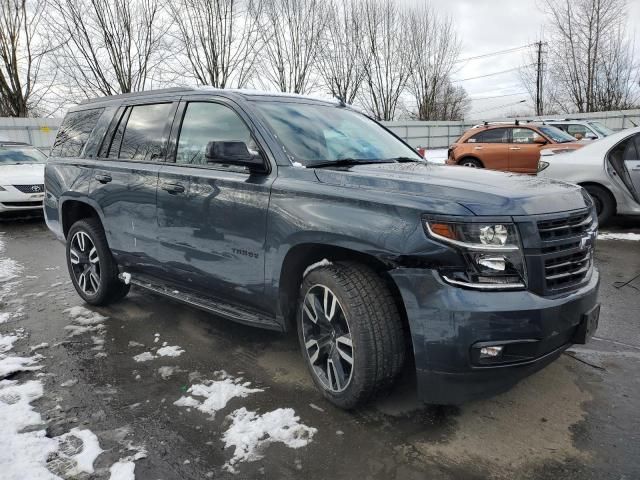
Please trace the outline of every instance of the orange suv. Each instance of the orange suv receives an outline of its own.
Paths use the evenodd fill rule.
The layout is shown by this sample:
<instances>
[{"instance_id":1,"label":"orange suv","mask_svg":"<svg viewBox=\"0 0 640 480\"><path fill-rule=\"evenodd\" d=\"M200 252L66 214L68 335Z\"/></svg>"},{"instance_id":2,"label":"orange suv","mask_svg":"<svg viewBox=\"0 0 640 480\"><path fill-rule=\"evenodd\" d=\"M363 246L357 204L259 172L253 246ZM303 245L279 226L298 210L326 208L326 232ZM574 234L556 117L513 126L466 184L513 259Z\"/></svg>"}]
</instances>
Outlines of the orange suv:
<instances>
[{"instance_id":1,"label":"orange suv","mask_svg":"<svg viewBox=\"0 0 640 480\"><path fill-rule=\"evenodd\" d=\"M572 150L582 147L583 143L577 143L575 138L556 127L542 123L522 123L517 121L510 123L486 123L482 125L476 125L464 133L448 150L447 164L523 173L537 173L541 149L566 150Z\"/></svg>"}]
</instances>

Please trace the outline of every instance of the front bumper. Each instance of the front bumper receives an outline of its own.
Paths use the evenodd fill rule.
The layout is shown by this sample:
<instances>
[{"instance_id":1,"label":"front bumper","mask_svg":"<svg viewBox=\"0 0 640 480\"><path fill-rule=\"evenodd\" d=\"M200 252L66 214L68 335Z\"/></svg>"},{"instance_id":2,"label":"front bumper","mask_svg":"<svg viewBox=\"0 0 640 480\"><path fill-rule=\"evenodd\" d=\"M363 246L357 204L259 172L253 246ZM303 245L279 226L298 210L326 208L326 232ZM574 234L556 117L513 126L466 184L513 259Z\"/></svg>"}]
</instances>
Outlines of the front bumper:
<instances>
[{"instance_id":1,"label":"front bumper","mask_svg":"<svg viewBox=\"0 0 640 480\"><path fill-rule=\"evenodd\" d=\"M544 367L556 358L570 345L584 314L596 305L600 274L595 269L588 283L571 293L553 297L543 297L528 291L495 292L468 290L451 286L443 282L436 271L422 269L400 268L390 272L402 296L410 327L416 365L419 397L425 402L436 404L460 404L470 400L490 396L507 390L523 378ZM514 354L501 364L483 364L477 360L477 346L479 342L506 343Z\"/></svg>"},{"instance_id":2,"label":"front bumper","mask_svg":"<svg viewBox=\"0 0 640 480\"><path fill-rule=\"evenodd\" d=\"M0 212L27 210L43 209L44 192L29 193L27 194L22 192L11 185L3 185L4 191L0 191Z\"/></svg>"}]
</instances>

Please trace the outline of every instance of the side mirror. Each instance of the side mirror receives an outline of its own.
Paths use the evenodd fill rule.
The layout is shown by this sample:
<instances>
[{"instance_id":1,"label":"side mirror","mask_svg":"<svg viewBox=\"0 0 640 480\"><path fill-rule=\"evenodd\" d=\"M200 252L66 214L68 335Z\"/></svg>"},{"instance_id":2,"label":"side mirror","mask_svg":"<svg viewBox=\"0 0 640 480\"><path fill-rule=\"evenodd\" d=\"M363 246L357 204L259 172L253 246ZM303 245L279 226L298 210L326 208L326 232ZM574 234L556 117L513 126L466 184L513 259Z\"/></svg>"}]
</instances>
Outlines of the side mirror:
<instances>
[{"instance_id":1,"label":"side mirror","mask_svg":"<svg viewBox=\"0 0 640 480\"><path fill-rule=\"evenodd\" d=\"M264 168L264 161L262 157L259 153L251 153L244 142L240 141L212 141L207 144L205 155L208 163L215 163L245 166L252 170L259 170Z\"/></svg>"},{"instance_id":2,"label":"side mirror","mask_svg":"<svg viewBox=\"0 0 640 480\"><path fill-rule=\"evenodd\" d=\"M586 139L592 140L596 140L598 138L597 135L592 132L587 132L585 136Z\"/></svg>"}]
</instances>

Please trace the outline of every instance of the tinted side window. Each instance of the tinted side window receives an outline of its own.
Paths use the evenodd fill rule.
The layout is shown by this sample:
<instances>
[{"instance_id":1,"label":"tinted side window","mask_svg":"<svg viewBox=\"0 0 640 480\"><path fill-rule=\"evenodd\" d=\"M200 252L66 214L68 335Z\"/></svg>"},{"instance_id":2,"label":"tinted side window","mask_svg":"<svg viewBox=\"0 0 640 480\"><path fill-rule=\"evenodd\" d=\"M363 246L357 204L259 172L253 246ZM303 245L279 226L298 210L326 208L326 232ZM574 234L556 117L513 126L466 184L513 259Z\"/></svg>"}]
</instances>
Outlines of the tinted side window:
<instances>
[{"instance_id":1,"label":"tinted side window","mask_svg":"<svg viewBox=\"0 0 640 480\"><path fill-rule=\"evenodd\" d=\"M165 156L165 149L167 140L164 136L166 126L171 109L171 103L134 106L131 110L123 135L118 158L125 159L149 161L160 160ZM110 150L109 155L115 157L114 153Z\"/></svg>"},{"instance_id":2,"label":"tinted side window","mask_svg":"<svg viewBox=\"0 0 640 480\"><path fill-rule=\"evenodd\" d=\"M67 114L57 134L55 142L51 152L51 156L68 157L79 157L85 145L98 120L104 109L100 108L73 112Z\"/></svg>"},{"instance_id":3,"label":"tinted side window","mask_svg":"<svg viewBox=\"0 0 640 480\"><path fill-rule=\"evenodd\" d=\"M625 142L623 153L623 160L636 160L640 159L638 152L636 149L636 145L633 137Z\"/></svg>"},{"instance_id":4,"label":"tinted side window","mask_svg":"<svg viewBox=\"0 0 640 480\"><path fill-rule=\"evenodd\" d=\"M505 128L497 128L483 131L475 135L467 141L473 143L507 143L509 136L509 129Z\"/></svg>"},{"instance_id":5,"label":"tinted side window","mask_svg":"<svg viewBox=\"0 0 640 480\"><path fill-rule=\"evenodd\" d=\"M250 130L240 117L230 108L220 104L212 103L194 102L188 104L181 127L177 149L176 159L177 163L202 165L207 163L205 152L208 143L214 141L240 141L245 142L250 150L258 150L252 139Z\"/></svg>"}]
</instances>

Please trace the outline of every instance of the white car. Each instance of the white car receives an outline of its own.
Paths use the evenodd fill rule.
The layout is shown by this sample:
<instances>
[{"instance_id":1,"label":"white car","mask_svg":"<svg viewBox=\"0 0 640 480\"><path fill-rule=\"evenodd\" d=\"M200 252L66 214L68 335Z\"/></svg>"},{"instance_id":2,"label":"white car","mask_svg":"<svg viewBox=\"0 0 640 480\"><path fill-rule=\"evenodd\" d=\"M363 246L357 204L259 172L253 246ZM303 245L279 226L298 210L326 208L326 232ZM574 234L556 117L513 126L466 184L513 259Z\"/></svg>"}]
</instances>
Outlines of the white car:
<instances>
[{"instance_id":1,"label":"white car","mask_svg":"<svg viewBox=\"0 0 640 480\"><path fill-rule=\"evenodd\" d=\"M598 213L599 222L603 224L615 214L626 215L640 215L640 126L618 132L588 144L582 148L569 153L555 153L551 151L541 151L538 176L566 181L583 186L594 200Z\"/></svg>"},{"instance_id":2,"label":"white car","mask_svg":"<svg viewBox=\"0 0 640 480\"><path fill-rule=\"evenodd\" d=\"M0 141L0 213L11 211L42 209L44 197L44 169L47 158L45 154L33 146L22 143Z\"/></svg>"},{"instance_id":3,"label":"white car","mask_svg":"<svg viewBox=\"0 0 640 480\"><path fill-rule=\"evenodd\" d=\"M614 131L610 129L600 122L591 120L569 119L563 119L561 120L544 120L545 125L546 124L552 125L570 134L579 140L595 140L604 138L614 133Z\"/></svg>"}]
</instances>

